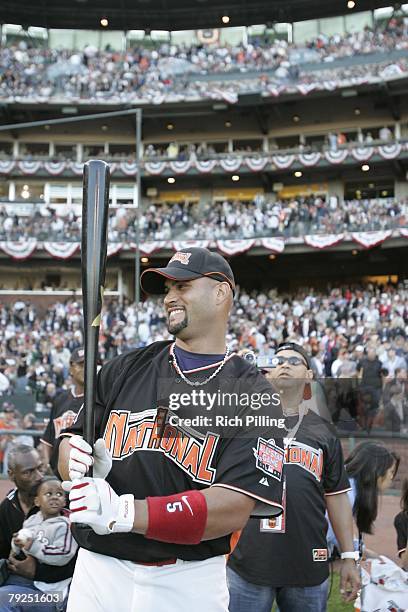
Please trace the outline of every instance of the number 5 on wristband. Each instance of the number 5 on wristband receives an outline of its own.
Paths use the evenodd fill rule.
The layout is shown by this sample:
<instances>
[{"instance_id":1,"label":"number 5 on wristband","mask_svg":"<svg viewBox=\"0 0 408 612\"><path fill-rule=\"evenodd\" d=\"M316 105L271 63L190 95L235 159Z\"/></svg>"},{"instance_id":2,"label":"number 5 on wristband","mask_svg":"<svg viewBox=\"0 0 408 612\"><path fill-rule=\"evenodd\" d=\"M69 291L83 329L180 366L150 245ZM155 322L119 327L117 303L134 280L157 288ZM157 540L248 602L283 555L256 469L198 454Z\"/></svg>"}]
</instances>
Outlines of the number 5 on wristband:
<instances>
[{"instance_id":1,"label":"number 5 on wristband","mask_svg":"<svg viewBox=\"0 0 408 612\"><path fill-rule=\"evenodd\" d=\"M194 545L201 542L205 529L207 521L207 503L205 497L200 491L192 490L166 497L148 497L146 501L148 505L148 527L145 536L147 538L169 543Z\"/></svg>"}]
</instances>

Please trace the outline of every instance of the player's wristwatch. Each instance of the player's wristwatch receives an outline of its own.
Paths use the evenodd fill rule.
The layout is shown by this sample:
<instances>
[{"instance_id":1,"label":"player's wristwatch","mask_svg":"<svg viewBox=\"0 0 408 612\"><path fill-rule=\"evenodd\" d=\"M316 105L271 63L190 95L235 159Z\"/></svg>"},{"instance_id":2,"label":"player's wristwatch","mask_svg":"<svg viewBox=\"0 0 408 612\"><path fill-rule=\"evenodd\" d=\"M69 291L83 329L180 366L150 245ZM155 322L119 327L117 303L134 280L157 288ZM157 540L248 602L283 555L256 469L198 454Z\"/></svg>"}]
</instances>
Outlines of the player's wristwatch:
<instances>
[{"instance_id":1,"label":"player's wristwatch","mask_svg":"<svg viewBox=\"0 0 408 612\"><path fill-rule=\"evenodd\" d=\"M360 557L360 555L358 551L348 551L346 552L342 552L341 555L341 560L350 559L355 560L353 561L358 561Z\"/></svg>"}]
</instances>

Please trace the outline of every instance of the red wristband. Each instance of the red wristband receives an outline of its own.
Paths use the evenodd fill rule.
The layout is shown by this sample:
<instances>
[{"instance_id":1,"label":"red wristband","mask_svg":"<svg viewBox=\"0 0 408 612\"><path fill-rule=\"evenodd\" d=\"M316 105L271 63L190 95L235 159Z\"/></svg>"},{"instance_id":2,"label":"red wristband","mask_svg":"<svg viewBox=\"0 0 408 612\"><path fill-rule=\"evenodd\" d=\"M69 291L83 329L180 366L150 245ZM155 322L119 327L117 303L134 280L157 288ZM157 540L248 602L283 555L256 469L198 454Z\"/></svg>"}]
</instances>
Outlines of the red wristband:
<instances>
[{"instance_id":1,"label":"red wristband","mask_svg":"<svg viewBox=\"0 0 408 612\"><path fill-rule=\"evenodd\" d=\"M207 505L205 497L200 491L191 490L169 496L163 497L147 497L148 511L148 528L144 537L168 543L191 545L200 543L206 526L207 518Z\"/></svg>"}]
</instances>

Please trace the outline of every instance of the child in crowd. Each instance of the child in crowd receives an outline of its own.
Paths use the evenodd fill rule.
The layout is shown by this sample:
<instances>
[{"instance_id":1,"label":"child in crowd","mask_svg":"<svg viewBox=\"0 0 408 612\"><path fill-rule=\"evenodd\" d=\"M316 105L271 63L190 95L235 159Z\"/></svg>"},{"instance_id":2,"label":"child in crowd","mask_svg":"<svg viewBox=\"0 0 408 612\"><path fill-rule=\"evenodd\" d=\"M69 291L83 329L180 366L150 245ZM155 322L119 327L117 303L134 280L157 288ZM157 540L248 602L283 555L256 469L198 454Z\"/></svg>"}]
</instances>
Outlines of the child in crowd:
<instances>
[{"instance_id":1,"label":"child in crowd","mask_svg":"<svg viewBox=\"0 0 408 612\"><path fill-rule=\"evenodd\" d=\"M401 560L401 565L404 570L408 572L408 552L407 548L408 534L408 479L404 479L402 486L401 507L401 513L397 514L394 520L394 524L397 534L397 540L398 554Z\"/></svg>"},{"instance_id":2,"label":"child in crowd","mask_svg":"<svg viewBox=\"0 0 408 612\"><path fill-rule=\"evenodd\" d=\"M78 546L71 534L69 520L64 509L66 498L60 482L55 476L47 476L39 483L34 500L35 505L39 507L39 511L24 521L23 526L14 536L12 542L12 550L17 554L21 552L34 557L43 564L65 566L76 554ZM40 590L46 592L55 591L66 593L72 578L68 578L62 581L50 584L34 581L35 586Z\"/></svg>"}]
</instances>

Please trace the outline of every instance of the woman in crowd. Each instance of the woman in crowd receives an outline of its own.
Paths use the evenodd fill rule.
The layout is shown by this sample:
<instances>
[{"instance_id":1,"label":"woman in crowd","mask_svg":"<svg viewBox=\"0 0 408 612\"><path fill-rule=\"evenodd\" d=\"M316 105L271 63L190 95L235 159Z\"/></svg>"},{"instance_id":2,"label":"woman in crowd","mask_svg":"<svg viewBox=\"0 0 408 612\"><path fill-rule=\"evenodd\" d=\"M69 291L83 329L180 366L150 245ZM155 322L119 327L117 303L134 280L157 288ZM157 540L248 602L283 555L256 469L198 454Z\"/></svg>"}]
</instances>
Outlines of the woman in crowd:
<instances>
[{"instance_id":1,"label":"woman in crowd","mask_svg":"<svg viewBox=\"0 0 408 612\"><path fill-rule=\"evenodd\" d=\"M401 565L404 570L408 572L408 551L407 547L408 539L408 479L404 479L402 487L401 504L401 512L394 518L394 524L397 534L398 555L401 561Z\"/></svg>"},{"instance_id":2,"label":"woman in crowd","mask_svg":"<svg viewBox=\"0 0 408 612\"><path fill-rule=\"evenodd\" d=\"M385 445L369 441L357 445L346 460L345 465L352 489L348 494L352 505L356 530L355 548L360 550L361 554L367 556L378 556L373 551L365 550L363 542L363 535L373 533L373 526L378 514L379 496L390 486L398 471L400 459L396 453L387 449ZM327 537L329 548L332 552L334 547L338 548L330 523Z\"/></svg>"}]
</instances>

